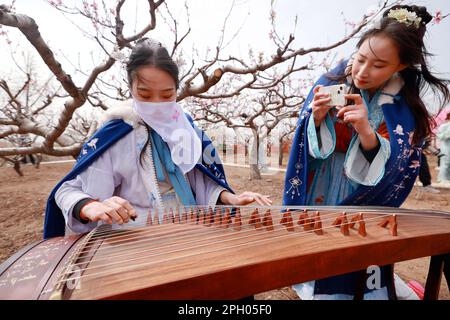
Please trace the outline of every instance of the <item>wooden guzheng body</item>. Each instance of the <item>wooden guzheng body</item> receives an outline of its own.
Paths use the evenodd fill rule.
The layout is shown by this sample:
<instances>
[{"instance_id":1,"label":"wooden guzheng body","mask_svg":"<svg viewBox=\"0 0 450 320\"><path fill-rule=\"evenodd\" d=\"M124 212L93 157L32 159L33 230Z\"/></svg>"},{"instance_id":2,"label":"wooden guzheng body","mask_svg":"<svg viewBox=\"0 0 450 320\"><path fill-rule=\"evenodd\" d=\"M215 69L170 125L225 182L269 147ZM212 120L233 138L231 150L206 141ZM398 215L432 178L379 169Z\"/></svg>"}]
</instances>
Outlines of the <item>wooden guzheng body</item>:
<instances>
[{"instance_id":1,"label":"wooden guzheng body","mask_svg":"<svg viewBox=\"0 0 450 320\"><path fill-rule=\"evenodd\" d=\"M0 299L235 299L297 283L364 269L371 265L384 265L421 257L432 256L426 294L430 299L437 298L442 269L448 278L450 243L450 214L445 212L366 207L252 207L230 208L226 207L206 208L183 208L159 214L159 219L150 219L146 225L116 230L105 224L87 234L49 239L35 243L23 249L0 266Z\"/></svg>"}]
</instances>

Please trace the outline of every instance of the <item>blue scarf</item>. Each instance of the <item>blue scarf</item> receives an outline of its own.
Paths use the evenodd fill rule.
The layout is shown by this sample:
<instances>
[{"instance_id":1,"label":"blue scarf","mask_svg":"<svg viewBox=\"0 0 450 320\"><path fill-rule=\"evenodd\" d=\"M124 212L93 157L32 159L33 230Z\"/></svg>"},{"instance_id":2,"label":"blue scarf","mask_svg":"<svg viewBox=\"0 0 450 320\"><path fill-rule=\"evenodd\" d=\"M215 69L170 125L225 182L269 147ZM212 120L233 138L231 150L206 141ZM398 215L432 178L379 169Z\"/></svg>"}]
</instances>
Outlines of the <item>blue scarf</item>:
<instances>
[{"instance_id":1,"label":"blue scarf","mask_svg":"<svg viewBox=\"0 0 450 320\"><path fill-rule=\"evenodd\" d=\"M179 167L175 165L172 159L170 150L168 146L156 131L152 129L150 136L151 138L152 152L155 169L158 181L163 182L165 181L165 177L163 167L164 166L170 181L176 193L184 206L195 206L196 202L190 186Z\"/></svg>"}]
</instances>

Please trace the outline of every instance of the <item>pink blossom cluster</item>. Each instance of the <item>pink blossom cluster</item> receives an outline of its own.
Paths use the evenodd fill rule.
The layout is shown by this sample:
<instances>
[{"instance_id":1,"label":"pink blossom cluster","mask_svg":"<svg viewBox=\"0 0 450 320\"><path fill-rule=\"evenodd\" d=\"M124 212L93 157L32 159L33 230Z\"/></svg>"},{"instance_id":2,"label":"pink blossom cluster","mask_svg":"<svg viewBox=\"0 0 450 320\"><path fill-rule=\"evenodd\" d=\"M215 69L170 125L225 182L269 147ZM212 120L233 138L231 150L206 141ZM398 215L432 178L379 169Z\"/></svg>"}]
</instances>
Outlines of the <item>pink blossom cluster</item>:
<instances>
[{"instance_id":1,"label":"pink blossom cluster","mask_svg":"<svg viewBox=\"0 0 450 320\"><path fill-rule=\"evenodd\" d=\"M443 16L442 18L442 13L439 9L439 11L436 11L433 21L434 24L439 24L442 20Z\"/></svg>"}]
</instances>

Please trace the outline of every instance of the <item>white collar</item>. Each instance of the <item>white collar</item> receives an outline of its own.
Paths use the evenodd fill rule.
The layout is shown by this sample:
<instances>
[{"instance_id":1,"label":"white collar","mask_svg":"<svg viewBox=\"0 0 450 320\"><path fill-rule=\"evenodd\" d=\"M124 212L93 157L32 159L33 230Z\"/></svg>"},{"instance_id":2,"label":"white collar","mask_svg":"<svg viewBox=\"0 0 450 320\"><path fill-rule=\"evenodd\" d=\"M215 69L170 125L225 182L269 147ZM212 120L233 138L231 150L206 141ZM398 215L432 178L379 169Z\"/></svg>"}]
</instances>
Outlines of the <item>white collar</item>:
<instances>
[{"instance_id":1,"label":"white collar","mask_svg":"<svg viewBox=\"0 0 450 320\"><path fill-rule=\"evenodd\" d=\"M133 99L129 99L119 103L114 106L109 108L102 116L99 122L100 126L107 122L111 120L122 119L128 124L136 128L142 121L138 114L133 110L132 103Z\"/></svg>"}]
</instances>

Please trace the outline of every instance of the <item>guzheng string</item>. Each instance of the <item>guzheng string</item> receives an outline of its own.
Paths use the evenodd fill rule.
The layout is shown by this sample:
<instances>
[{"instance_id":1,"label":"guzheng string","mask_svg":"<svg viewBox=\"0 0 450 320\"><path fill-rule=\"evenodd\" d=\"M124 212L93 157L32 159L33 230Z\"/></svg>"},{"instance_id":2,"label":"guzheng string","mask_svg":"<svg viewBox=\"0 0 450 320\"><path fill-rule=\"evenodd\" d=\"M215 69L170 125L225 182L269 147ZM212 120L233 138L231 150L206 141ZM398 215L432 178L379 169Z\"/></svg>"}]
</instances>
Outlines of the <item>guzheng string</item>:
<instances>
[{"instance_id":1,"label":"guzheng string","mask_svg":"<svg viewBox=\"0 0 450 320\"><path fill-rule=\"evenodd\" d=\"M107 259L112 257L116 257L120 256L133 254L142 253L142 252L136 252L136 248L137 249L141 248L139 246L135 246L134 250L127 249L125 254L122 254L121 251L115 250L116 255L108 255L108 258L102 258ZM143 244L146 248L149 241L154 244L155 239L151 239L147 238L140 241L135 242L144 242ZM168 238L173 241L179 240L180 238L173 235L169 235ZM208 240L215 239L228 235L221 234L223 235L217 235L213 237L208 238ZM154 250L178 245L180 244L174 245L166 245L162 247L154 247L153 245ZM384 217L382 216L378 217L366 219L366 221L373 220L381 219ZM156 235L157 239L155 240L161 240L161 237L158 236L159 234L154 233L150 236L155 237ZM242 231L236 234L242 235L246 231ZM227 240L231 241L235 240L235 238L230 238ZM111 248L105 248L105 250L111 250ZM148 252L153 250L145 250L144 252ZM267 227L261 226L262 230ZM254 229L249 229L250 232L254 231ZM96 259L92 261L103 260L101 259ZM185 239L189 239L189 233L188 237L184 237ZM90 256L83 256L84 259ZM305 232L314 231L315 230L309 230ZM185 242L182 244L191 243L189 242ZM114 249L121 246L117 245ZM325 221L328 219L324 219L321 221ZM313 220L308 224L312 224ZM295 233L298 235L300 232ZM283 223L278 225L284 225ZM211 233L215 233L213 230ZM242 236L238 237L242 239ZM121 243L122 241L116 241ZM86 263L80 263L81 265ZM385 214L385 216L390 214ZM347 223L351 224L352 222ZM204 232L201 233L204 235ZM348 218L350 219L350 215ZM168 232L163 232L166 233ZM134 245L135 241L133 244ZM191 247L194 248L196 247Z\"/></svg>"},{"instance_id":2,"label":"guzheng string","mask_svg":"<svg viewBox=\"0 0 450 320\"><path fill-rule=\"evenodd\" d=\"M120 248L122 246L129 246L129 241L134 239L133 245L144 242L144 246L147 246L148 242L168 239L174 241L182 239L185 240L197 235L199 229L193 230L179 230L179 224L172 224L162 225L165 226L160 232L147 228L142 232L138 234L130 236L126 235L122 239L116 240L121 237L119 233L114 241L108 241L112 238L107 238L108 242L107 243L109 246L111 244L116 245L112 248L104 248L103 250L108 250ZM260 221L261 227L257 229L254 228L258 222L243 224L240 228L245 229L237 232L226 234L218 234L217 227L222 227L221 229L226 230L223 225L214 226L214 224L209 225L214 228L207 231L202 231L202 236L211 234L216 236L207 239L214 239L220 237L228 236L232 234L236 235L235 237L231 237L230 240L246 238L246 233L252 233L256 230L267 231L268 226L262 226L262 221ZM279 223L273 223L272 226L274 227L286 228L285 224ZM93 246L87 247L86 246L82 249L88 249L81 252L81 253L88 252ZM322 219L321 215L321 222L333 220L336 218ZM182 223L185 225L197 225L193 223ZM228 228L233 229L236 227L230 224ZM169 233L175 229L177 229L177 233ZM310 224L314 224L315 220L310 222ZM102 250L101 248L96 251L96 253ZM298 221L292 221L293 225ZM121 245L120 242L128 242ZM138 241L139 238L145 238ZM149 239L149 237L154 238L156 239ZM82 257L86 259L86 256Z\"/></svg>"},{"instance_id":3,"label":"guzheng string","mask_svg":"<svg viewBox=\"0 0 450 320\"><path fill-rule=\"evenodd\" d=\"M213 216L210 216L208 212L204 212L205 219L210 219L210 221L203 222L199 220L202 217L197 216L194 221L190 220L180 220L179 224L178 222L169 221L165 223L161 224L156 223L147 223L140 225L134 225L138 228L134 228L132 225L129 229L122 229L123 231L119 229L106 231L105 233L96 233L93 237L91 242L97 241L95 240L100 239L110 238L110 236L132 233L138 230L148 230L148 226L162 225L166 225L170 226L176 224L204 225L203 224L208 226L216 224L217 215L214 211ZM286 212L276 213L269 209L258 210L258 216L263 218L265 213L270 210L271 215L273 221L275 216L281 216ZM246 212L241 210L240 214L242 219L247 218L251 215L247 214L254 211L254 209ZM288 212L292 214L299 213L309 213L305 211L296 210L292 210ZM220 218L221 222L219 225L224 226L223 220L226 216L222 214ZM343 212L341 211L335 213L335 212L323 214L325 215L338 214ZM233 227L233 222L227 224L231 227ZM232 215L231 218L235 218Z\"/></svg>"},{"instance_id":4,"label":"guzheng string","mask_svg":"<svg viewBox=\"0 0 450 320\"><path fill-rule=\"evenodd\" d=\"M178 236L192 232L195 233L199 230L180 230L178 226L179 224L190 225L203 225L201 221L199 222L175 223L171 222L160 226L165 226L160 232L149 227L152 225L146 225L140 228L133 228L122 232L118 230L115 232L95 238L95 233L86 244L85 249L89 249L93 246L95 246L95 241L102 240L108 240L108 244L115 244L141 238L147 235L152 236L157 236L165 234L176 228L177 234L169 234L169 238L174 239ZM344 212L339 210L339 212L323 213L320 216L321 221L324 222L333 220ZM237 238L246 232L251 232L255 230L255 226L258 222L246 223L241 226L242 229L250 229L247 231L239 231ZM286 212L280 213L271 213L272 221L281 218ZM212 218L211 222L204 224L205 226L218 226L224 228L224 224L216 225ZM217 233L216 229L212 229L209 231L202 231L202 235L209 233ZM283 223L272 223L272 227L277 227L286 226ZM296 211L288 211L291 215L295 213L308 213L297 209ZM228 224L228 228L231 229L235 228L232 222ZM265 213L259 213L260 223L263 224L261 217ZM309 216L309 218L314 220L315 216ZM261 229L266 229L266 226L262 226ZM308 212L315 214L317 210L313 212ZM293 221L293 223L297 223L297 221ZM118 244L114 247L117 248Z\"/></svg>"},{"instance_id":5,"label":"guzheng string","mask_svg":"<svg viewBox=\"0 0 450 320\"><path fill-rule=\"evenodd\" d=\"M69 277L59 281L55 284L63 284L69 281L74 281L88 278L105 276L121 272L124 272L132 270L136 268L144 267L148 267L162 263L179 259L184 258L211 253L224 250L224 248L214 250L204 251L200 253L196 253L173 257L174 258L160 260L129 265L120 267L112 268L103 272L85 274L78 276L69 276ZM121 264L138 260L153 258L153 257L178 252L184 252L188 249L193 249L191 248L184 248L179 250L152 255L148 256L144 256L134 259L123 260L119 262L100 266L73 269L70 271L63 273L62 276L73 275L76 269L76 273L82 274L86 271L115 264ZM290 232L283 235L274 237L257 240L237 245L227 247L227 249L234 249L240 247L254 245L260 243L273 241L273 239L277 239L294 237L300 235ZM325 229L332 227L322 228Z\"/></svg>"},{"instance_id":6,"label":"guzheng string","mask_svg":"<svg viewBox=\"0 0 450 320\"><path fill-rule=\"evenodd\" d=\"M191 230L181 230L175 226L179 223L173 223L171 222L166 224L165 228L159 232L151 228L148 228L149 224L145 224L144 226L133 226L132 228L115 230L103 234L95 233L86 244L85 249L89 249L99 240L108 240L108 244L115 244L145 237L147 233L151 233L152 236L157 235L163 235L171 231L171 226L178 232L169 236L172 238L191 232ZM327 216L343 214L343 211L340 211L328 213L323 213L323 210L321 216L321 221L325 222L333 219L333 217L329 218ZM207 226L218 226L225 227L224 223L217 225L216 218L213 216L210 222L204 225ZM179 224L190 225L201 224L201 221L193 222L188 220L184 222L180 219ZM307 211L301 210L296 210L294 211L290 211L291 214L298 213L308 213ZM277 213L272 211L270 216L274 216L276 220L276 215L284 215L285 212ZM256 221L255 223L243 226L243 228L250 226L254 226L258 223ZM233 229L234 227L232 222L228 224L228 228ZM346 212L349 214L349 219L351 214L355 215L359 213L359 210L355 213ZM259 218L264 217L264 213L259 211ZM309 216L309 218L315 220L315 216ZM275 222L274 227L285 224L276 224ZM384 216L387 216L393 213L385 213ZM261 229L268 229L264 225ZM368 215L371 211L365 210ZM210 233L215 233L215 230L211 230ZM254 211L254 209L250 209L249 211ZM315 214L316 210L311 213ZM381 215L381 212L376 214ZM201 233L204 234L205 230Z\"/></svg>"},{"instance_id":7,"label":"guzheng string","mask_svg":"<svg viewBox=\"0 0 450 320\"><path fill-rule=\"evenodd\" d=\"M150 223L146 222L142 224L135 224L126 229L126 225L123 229L109 229L105 231L99 231L95 233L91 239L91 243L95 241L102 238L109 238L110 235L123 235L129 233L134 233L139 230L146 229L146 227L153 225L173 224L173 222L169 221L161 224L157 223ZM271 210L271 215L274 216L278 215L282 215L286 212L272 212L274 209L274 207L267 207L270 209L265 209L266 207L258 207L260 216L265 216L264 215L267 210ZM316 213L317 209L314 210L310 209L306 210L303 208L299 209L294 209L290 210L290 214L301 213ZM340 214L344 211L350 214L349 210L333 210L336 212L321 212L321 217L324 217L328 215L333 215ZM241 216L244 217L248 215L248 213L252 212L258 208L253 207L248 209L246 207L246 212L241 207ZM182 219L178 219L180 224L189 224L193 221L188 217L188 220L184 223ZM195 213L197 219L195 224L200 224L198 213ZM211 220L211 221L215 221L215 211ZM203 210L205 215L207 216L209 211ZM100 227L104 226L108 228L110 225L101 225ZM371 210L365 210L369 213ZM212 225L216 222L211 222ZM190 216L189 212L186 213ZM222 219L224 216L222 214ZM169 218L169 215L166 216Z\"/></svg>"},{"instance_id":8,"label":"guzheng string","mask_svg":"<svg viewBox=\"0 0 450 320\"><path fill-rule=\"evenodd\" d=\"M153 218L151 223L147 222L140 224L134 224L128 228L125 224L122 229L111 229L111 225L104 224L98 227L90 242L93 242L97 239L111 235L123 235L129 233L133 233L138 230L146 229L146 227L154 225L172 224L174 223L169 221L161 223L158 222L154 223ZM361 208L350 209L352 208L347 208L344 210L340 210L332 209L336 212L323 212L331 209L322 209L321 215L325 216L329 214L340 214L344 212L351 214L357 213L361 211ZM260 211L267 211L267 208L274 210L278 208L287 209L288 207L281 207L271 206L269 207L240 207L242 216L245 216L242 212L244 208L248 211L246 213L252 212L255 208L261 209L258 214L263 215L265 213ZM318 211L317 209L304 207L298 208L289 207L291 214L292 213L314 213ZM409 215L404 211L407 209L401 209L395 210L389 207L389 212L383 211L387 215L395 214L400 215ZM381 214L379 209L364 209L364 213L372 213ZM420 215L418 212L411 215L434 219L439 217L425 215ZM204 209L205 216L208 214L207 209L211 207L195 207ZM285 212L276 213L278 212L271 212L272 215L281 215ZM186 224L180 217L179 223ZM436 213L442 216L444 213L440 211ZM221 207L222 210L234 207ZM106 228L107 230L101 232L102 228ZM187 223L192 222L189 217ZM197 217L197 224L200 224L200 222ZM191 214L188 211L187 213L188 217ZM199 216L199 212L194 214ZM169 215L166 216L169 220Z\"/></svg>"},{"instance_id":9,"label":"guzheng string","mask_svg":"<svg viewBox=\"0 0 450 320\"><path fill-rule=\"evenodd\" d=\"M161 252L161 249L165 249L196 242L196 240L181 243L172 244L156 247L149 248L136 252L131 249L127 249L112 255L110 254L103 257L90 260L89 263L107 260L114 258L122 257L132 255L137 255L140 257L126 260L121 260L110 263L82 269L77 269L80 271L90 270L107 266L129 262L146 258L151 258L165 254L175 253L189 249L196 249L212 245L244 238L255 238L254 228L252 234L242 237L236 238L219 239L226 235L217 236L208 238L205 240L215 240L217 241L207 243L203 245L187 247L184 247L180 249L171 251L165 251ZM309 231L304 231L296 232L295 235L302 236L307 232L310 236L314 229ZM71 267L76 267L87 264L85 262L72 264ZM142 256L141 254L153 252L155 251L159 254L151 255L153 254ZM365 221L376 220L380 220L380 217L371 218L365 219ZM98 249L95 254L85 257L82 259L94 257L98 253ZM324 229L335 228L335 225L330 227L323 227L322 230ZM146 239L148 240L145 244L146 247L150 241L153 243L151 239ZM281 236L274 236L269 239L276 239ZM285 231L277 230L282 232L285 236ZM343 225L348 225L352 223L349 222ZM226 248L234 248L234 246L230 246ZM256 244L259 240L255 240ZM254 242L246 242L248 244ZM106 248L103 250L111 250ZM367 222L366 225L370 225Z\"/></svg>"},{"instance_id":10,"label":"guzheng string","mask_svg":"<svg viewBox=\"0 0 450 320\"><path fill-rule=\"evenodd\" d=\"M101 226L92 231L83 241L78 247L78 249L73 253L71 258L68 259L68 263L66 263L70 266L68 267L69 269L71 265L70 263L75 260L76 260L76 258L80 257L83 252L82 249L85 248L86 244L90 242L94 236L98 234L97 230L104 227L111 227L108 225L101 225ZM169 223L168 223L164 225L166 231L169 226L174 225L175 224ZM247 206L249 207L244 207L249 211L254 211L255 207L251 207ZM111 230L110 229L111 233L118 232L123 232L123 230ZM240 207L240 212L244 211L243 217L245 217L245 212L244 208ZM135 228L131 229L126 229L130 232L131 232L137 229ZM272 208L272 209L277 207L274 206L270 207L264 207L264 209ZM300 208L303 210L296 210L298 211L307 212L304 208ZM192 209L196 209L201 208L197 206L194 208L189 208ZM201 221L196 221L197 225L201 223ZM155 233L153 231L152 236L155 236ZM245 225L241 227L243 228L247 227ZM295 211L291 211L292 214ZM160 240L160 237L158 237L158 240ZM144 244L145 247L148 244ZM134 247L138 248L138 245ZM87 256L83 256L84 259ZM206 208L210 208L208 207L203 207ZM284 209L286 209L285 206ZM281 208L283 207L278 207ZM201 210L196 210L199 211Z\"/></svg>"},{"instance_id":11,"label":"guzheng string","mask_svg":"<svg viewBox=\"0 0 450 320\"><path fill-rule=\"evenodd\" d=\"M149 266L156 263L159 263L181 258L189 257L193 255L197 255L200 253L195 253L182 256L177 256L169 259L147 262L139 264L135 264L130 266L124 266L117 268L108 270L104 272L88 274L77 277L70 277L63 280L63 282L87 277L100 276L104 274L109 274L120 271L143 266ZM178 250L166 252L158 252L157 254L141 256L140 257L126 260L121 260L108 264L102 266L110 266L114 264L120 264L138 260L152 258L158 256L187 250L201 247L210 248L213 243L209 242L198 246L188 247L189 248L184 247ZM227 247L229 248L233 248L264 242L270 241L276 238L285 238L294 236L297 237L312 233L309 231L301 231L299 232L283 232L282 235L269 238L260 239ZM87 270L91 270L100 266L93 267L87 267L77 271L79 272L83 272ZM381 215L383 216L366 219L364 221L374 220L378 220L387 215ZM213 252L219 250L223 250L223 248L214 250L204 251L201 254ZM149 252L154 251L161 250L161 246L156 248L151 248ZM230 239L218 241L217 243L221 243L232 240ZM331 226L327 227L323 227L322 229L326 229L335 228L335 226ZM257 232L253 229L253 235L263 234ZM63 275L73 274L73 271L69 271ZM349 225L351 222L347 222ZM182 243L183 246L186 243Z\"/></svg>"}]
</instances>

